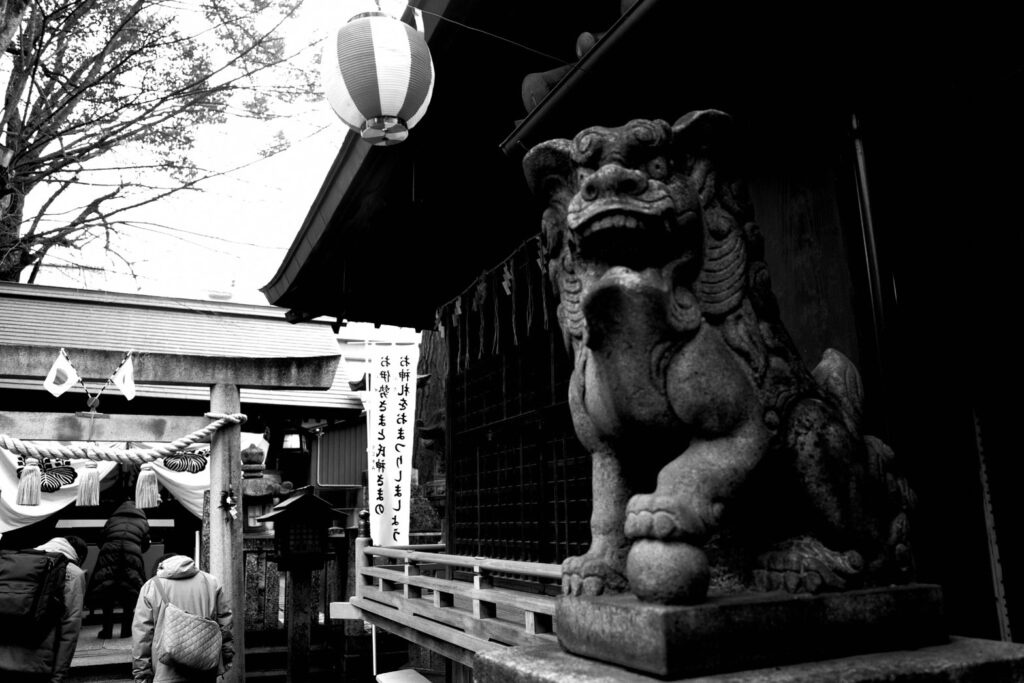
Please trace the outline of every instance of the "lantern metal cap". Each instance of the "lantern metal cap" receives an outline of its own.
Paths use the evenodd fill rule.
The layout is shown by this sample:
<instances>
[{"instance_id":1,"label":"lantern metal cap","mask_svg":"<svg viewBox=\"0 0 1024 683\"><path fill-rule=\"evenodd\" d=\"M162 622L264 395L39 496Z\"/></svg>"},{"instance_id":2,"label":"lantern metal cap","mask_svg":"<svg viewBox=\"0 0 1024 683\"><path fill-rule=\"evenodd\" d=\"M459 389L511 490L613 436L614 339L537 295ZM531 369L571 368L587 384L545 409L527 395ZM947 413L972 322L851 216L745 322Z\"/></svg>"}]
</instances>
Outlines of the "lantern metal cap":
<instances>
[{"instance_id":1,"label":"lantern metal cap","mask_svg":"<svg viewBox=\"0 0 1024 683\"><path fill-rule=\"evenodd\" d=\"M258 522L274 521L282 518L299 517L304 517L312 524L316 524L317 518L325 519L328 525L337 513L329 502L313 493L314 487L310 485L295 490L290 497L274 506L273 510L269 513L256 518Z\"/></svg>"},{"instance_id":2,"label":"lantern metal cap","mask_svg":"<svg viewBox=\"0 0 1024 683\"><path fill-rule=\"evenodd\" d=\"M376 116L366 120L360 131L362 138L373 145L384 146L396 144L403 141L408 137L409 131L407 124L402 118L395 116Z\"/></svg>"}]
</instances>

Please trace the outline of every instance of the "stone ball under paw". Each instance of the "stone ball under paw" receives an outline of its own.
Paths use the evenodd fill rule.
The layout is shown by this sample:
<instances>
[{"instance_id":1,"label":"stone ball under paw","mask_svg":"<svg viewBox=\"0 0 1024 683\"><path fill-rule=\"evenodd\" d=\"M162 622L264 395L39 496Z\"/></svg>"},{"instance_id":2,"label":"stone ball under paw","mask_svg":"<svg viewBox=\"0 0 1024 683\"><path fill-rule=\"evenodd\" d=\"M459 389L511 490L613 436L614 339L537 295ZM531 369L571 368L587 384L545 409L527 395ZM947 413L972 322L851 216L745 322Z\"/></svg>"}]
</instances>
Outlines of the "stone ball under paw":
<instances>
[{"instance_id":1,"label":"stone ball under paw","mask_svg":"<svg viewBox=\"0 0 1024 683\"><path fill-rule=\"evenodd\" d=\"M626 572L631 592L644 601L665 604L696 604L705 601L710 580L710 571L707 556L700 548L686 543L642 539L634 542L628 554Z\"/></svg>"}]
</instances>

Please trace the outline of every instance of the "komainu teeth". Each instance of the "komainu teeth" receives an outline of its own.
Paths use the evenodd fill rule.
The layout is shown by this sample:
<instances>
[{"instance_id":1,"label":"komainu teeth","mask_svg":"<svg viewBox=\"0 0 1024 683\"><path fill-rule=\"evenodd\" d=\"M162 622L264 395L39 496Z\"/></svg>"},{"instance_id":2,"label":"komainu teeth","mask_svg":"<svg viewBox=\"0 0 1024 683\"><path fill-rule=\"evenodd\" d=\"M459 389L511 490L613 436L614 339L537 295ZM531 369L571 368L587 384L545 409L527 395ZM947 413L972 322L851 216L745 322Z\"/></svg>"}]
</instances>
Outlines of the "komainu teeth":
<instances>
[{"instance_id":1,"label":"komainu teeth","mask_svg":"<svg viewBox=\"0 0 1024 683\"><path fill-rule=\"evenodd\" d=\"M640 223L635 216L624 214L611 214L600 217L592 222L591 230L595 231L610 228L622 228L633 229L639 227Z\"/></svg>"}]
</instances>

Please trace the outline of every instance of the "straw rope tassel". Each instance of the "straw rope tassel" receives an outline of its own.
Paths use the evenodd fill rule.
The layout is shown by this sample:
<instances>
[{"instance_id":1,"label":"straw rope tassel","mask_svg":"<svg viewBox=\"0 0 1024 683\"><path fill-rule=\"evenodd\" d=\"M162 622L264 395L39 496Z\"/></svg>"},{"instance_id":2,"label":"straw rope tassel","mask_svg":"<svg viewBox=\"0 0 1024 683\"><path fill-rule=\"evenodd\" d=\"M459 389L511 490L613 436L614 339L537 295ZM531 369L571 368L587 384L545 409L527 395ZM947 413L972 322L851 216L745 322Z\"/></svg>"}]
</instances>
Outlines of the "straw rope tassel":
<instances>
[{"instance_id":1,"label":"straw rope tassel","mask_svg":"<svg viewBox=\"0 0 1024 683\"><path fill-rule=\"evenodd\" d=\"M540 290L539 294L541 299L543 316L543 328L546 332L549 328L549 307L548 303L549 289L551 285L545 262L543 245L539 245L539 253L535 261L540 271Z\"/></svg>"},{"instance_id":2,"label":"straw rope tassel","mask_svg":"<svg viewBox=\"0 0 1024 683\"><path fill-rule=\"evenodd\" d=\"M147 463L142 465L136 482L135 501L138 508L151 508L158 507L160 503L159 488L156 473L151 464Z\"/></svg>"},{"instance_id":3,"label":"straw rope tassel","mask_svg":"<svg viewBox=\"0 0 1024 683\"><path fill-rule=\"evenodd\" d=\"M497 289L497 282L498 278L497 274L493 274L490 288L492 293L493 307L492 345L491 350L492 355L497 355L500 351L501 324L500 307L500 299Z\"/></svg>"},{"instance_id":4,"label":"straw rope tassel","mask_svg":"<svg viewBox=\"0 0 1024 683\"><path fill-rule=\"evenodd\" d=\"M516 322L517 318L517 310L516 301L517 297L516 282L514 275L515 253L510 260L513 266L509 268L509 294L511 298L511 307L510 324L512 332L513 342L514 347L519 345Z\"/></svg>"},{"instance_id":5,"label":"straw rope tassel","mask_svg":"<svg viewBox=\"0 0 1024 683\"><path fill-rule=\"evenodd\" d=\"M464 372L468 369L470 356L470 317L471 311L467 310L465 313L465 324L463 325L464 337L462 347L465 353L462 363L462 371Z\"/></svg>"},{"instance_id":6,"label":"straw rope tassel","mask_svg":"<svg viewBox=\"0 0 1024 683\"><path fill-rule=\"evenodd\" d=\"M78 486L76 501L76 506L95 506L99 504L99 476L97 463L93 461L87 461L84 466Z\"/></svg>"},{"instance_id":7,"label":"straw rope tassel","mask_svg":"<svg viewBox=\"0 0 1024 683\"><path fill-rule=\"evenodd\" d=\"M32 459L27 461L22 471L17 491L17 496L16 501L18 505L34 506L40 504L41 486L41 469L37 460Z\"/></svg>"},{"instance_id":8,"label":"straw rope tassel","mask_svg":"<svg viewBox=\"0 0 1024 683\"><path fill-rule=\"evenodd\" d=\"M526 252L527 257L526 272L525 270L526 278L527 295L526 308L526 334L528 338L532 330L535 308L535 290L533 282L534 278L529 262L531 254L528 248Z\"/></svg>"},{"instance_id":9,"label":"straw rope tassel","mask_svg":"<svg viewBox=\"0 0 1024 683\"><path fill-rule=\"evenodd\" d=\"M479 324L478 331L478 346L477 359L483 358L485 345L486 315L484 308L487 298L487 286L485 278L482 275L478 283L473 304L473 310L477 312Z\"/></svg>"}]
</instances>

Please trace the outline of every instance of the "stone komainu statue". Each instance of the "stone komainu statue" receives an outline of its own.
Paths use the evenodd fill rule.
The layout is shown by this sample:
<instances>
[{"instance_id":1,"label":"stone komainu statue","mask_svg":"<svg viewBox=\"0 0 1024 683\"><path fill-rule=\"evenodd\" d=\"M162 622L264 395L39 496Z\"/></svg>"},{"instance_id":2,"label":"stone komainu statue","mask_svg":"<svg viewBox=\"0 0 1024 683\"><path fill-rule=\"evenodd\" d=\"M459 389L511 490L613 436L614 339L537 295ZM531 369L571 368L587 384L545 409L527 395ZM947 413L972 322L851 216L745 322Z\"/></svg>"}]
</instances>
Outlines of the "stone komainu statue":
<instances>
[{"instance_id":1,"label":"stone komainu statue","mask_svg":"<svg viewBox=\"0 0 1024 683\"><path fill-rule=\"evenodd\" d=\"M907 536L912 494L896 470L892 451L882 441L861 432L861 385L857 369L839 352L829 348L813 372L807 371L781 322L764 261L762 241L744 187L736 176L728 115L710 110L689 113L672 125L660 120L634 120L619 128L591 127L570 140L551 140L532 148L522 163L531 188L546 204L542 224L550 275L559 297L558 320L575 362L568 398L576 433L593 458L592 543L587 553L563 563L563 589L572 596L630 591L647 601L691 604L705 599L708 589L813 592L908 582L912 568Z\"/></svg>"}]
</instances>

